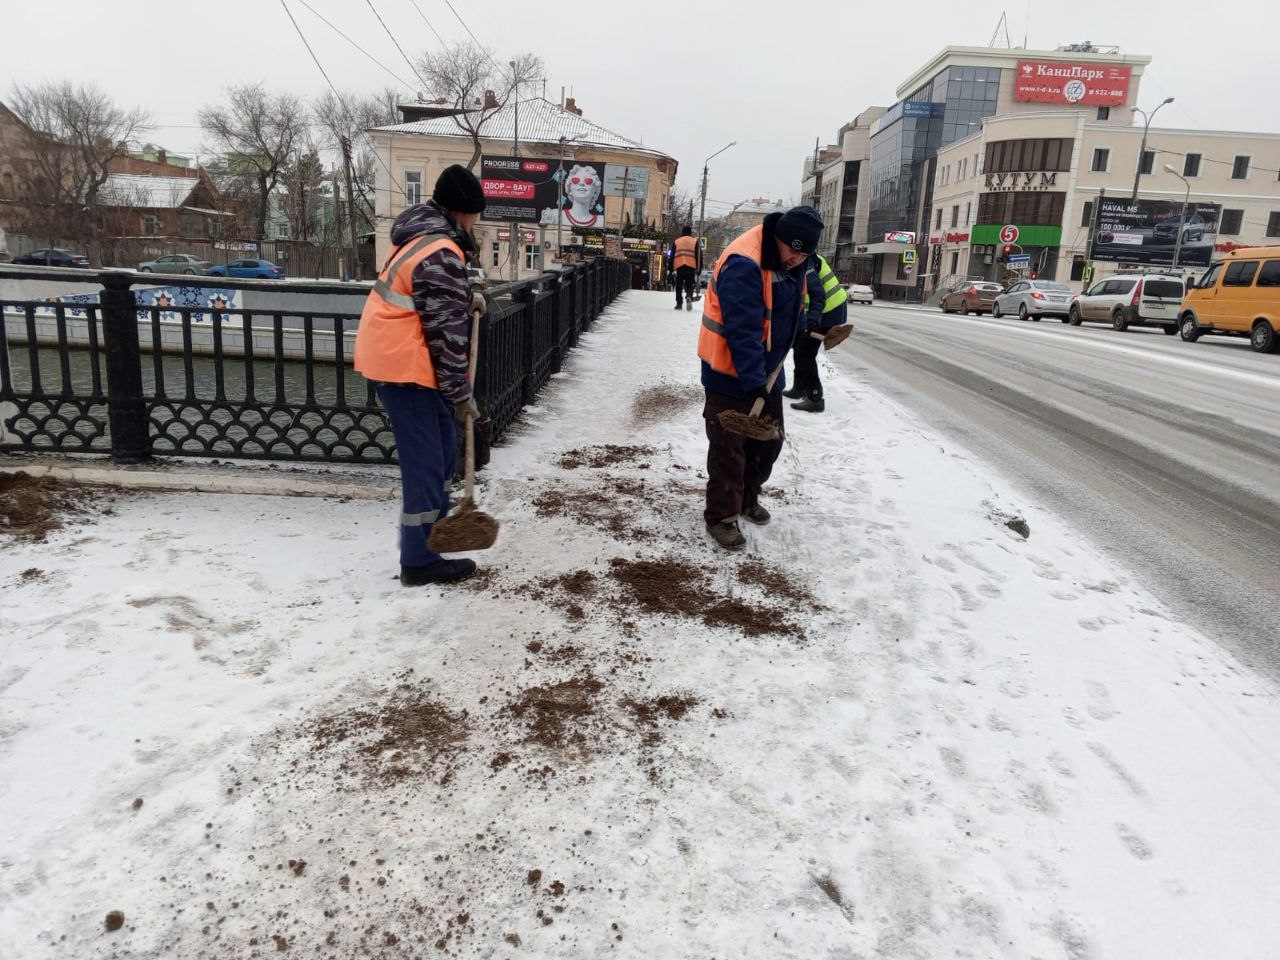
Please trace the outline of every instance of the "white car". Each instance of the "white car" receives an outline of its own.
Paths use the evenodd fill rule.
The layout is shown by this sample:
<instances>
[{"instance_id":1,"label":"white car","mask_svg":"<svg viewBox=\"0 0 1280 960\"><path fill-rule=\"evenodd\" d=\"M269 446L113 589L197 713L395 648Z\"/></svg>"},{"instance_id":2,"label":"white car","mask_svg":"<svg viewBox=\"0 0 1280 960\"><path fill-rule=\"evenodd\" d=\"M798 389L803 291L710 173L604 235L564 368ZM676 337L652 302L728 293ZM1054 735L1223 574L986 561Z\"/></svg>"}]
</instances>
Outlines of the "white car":
<instances>
[{"instance_id":1,"label":"white car","mask_svg":"<svg viewBox=\"0 0 1280 960\"><path fill-rule=\"evenodd\" d=\"M1055 316L1066 324L1072 299L1071 289L1065 284L1051 281L1025 279L1014 282L1002 293L996 296L991 308L991 316L995 318L1016 314L1020 320L1039 320L1041 316Z\"/></svg>"},{"instance_id":2,"label":"white car","mask_svg":"<svg viewBox=\"0 0 1280 960\"><path fill-rule=\"evenodd\" d=\"M846 287L849 302L860 303L871 305L874 299L874 292L870 286L854 283L848 283Z\"/></svg>"},{"instance_id":3,"label":"white car","mask_svg":"<svg viewBox=\"0 0 1280 960\"><path fill-rule=\"evenodd\" d=\"M1178 332L1180 309L1185 290L1182 278L1176 275L1148 274L1121 274L1098 282L1074 299L1070 309L1069 322L1076 326L1089 321L1109 322L1116 331L1124 331L1130 326L1160 326L1168 336Z\"/></svg>"}]
</instances>

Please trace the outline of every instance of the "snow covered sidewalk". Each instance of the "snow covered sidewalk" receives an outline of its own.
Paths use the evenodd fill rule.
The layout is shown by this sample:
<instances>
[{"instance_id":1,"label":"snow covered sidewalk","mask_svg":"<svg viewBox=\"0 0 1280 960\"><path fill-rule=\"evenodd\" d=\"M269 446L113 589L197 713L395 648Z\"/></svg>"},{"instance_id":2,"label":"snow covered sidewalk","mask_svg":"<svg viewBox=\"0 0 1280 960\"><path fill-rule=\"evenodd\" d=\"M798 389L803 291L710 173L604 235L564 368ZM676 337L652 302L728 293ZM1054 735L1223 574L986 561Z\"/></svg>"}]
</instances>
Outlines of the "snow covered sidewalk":
<instances>
[{"instance_id":1,"label":"snow covered sidewalk","mask_svg":"<svg viewBox=\"0 0 1280 960\"><path fill-rule=\"evenodd\" d=\"M393 504L139 492L41 542L0 545L0 958L492 957L777 958L1141 958L1270 956L1280 935L1280 703L1274 685L1236 667L1209 641L1170 619L1134 577L891 402L825 363L828 413L788 418L788 445L764 500L775 516L739 557L714 551L701 526L703 433L694 349L697 315L673 311L666 294L629 293L607 310L485 473L481 503L504 523L484 576L463 588L402 590L395 578ZM107 912L122 911L123 927L107 932ZM1006 525L1018 517L1030 526L1029 540Z\"/></svg>"}]
</instances>

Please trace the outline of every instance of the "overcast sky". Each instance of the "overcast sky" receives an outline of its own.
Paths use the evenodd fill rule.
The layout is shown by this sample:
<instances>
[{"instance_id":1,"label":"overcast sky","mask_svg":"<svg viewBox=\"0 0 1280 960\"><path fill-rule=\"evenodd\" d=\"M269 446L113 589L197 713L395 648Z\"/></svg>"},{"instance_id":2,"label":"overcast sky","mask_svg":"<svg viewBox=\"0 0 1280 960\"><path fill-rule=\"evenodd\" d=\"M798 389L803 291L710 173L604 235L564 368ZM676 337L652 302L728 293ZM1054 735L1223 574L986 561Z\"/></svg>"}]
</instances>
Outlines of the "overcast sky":
<instances>
[{"instance_id":1,"label":"overcast sky","mask_svg":"<svg viewBox=\"0 0 1280 960\"><path fill-rule=\"evenodd\" d=\"M471 31L503 62L516 52L535 51L547 64L547 98L558 99L561 85L571 88L587 118L675 157L680 163L678 185L695 192L704 158L732 140L738 144L711 163L708 215L751 196L796 197L803 157L867 105L890 105L898 84L946 44L987 46L1002 12L1007 10L1012 43L1040 50L1083 39L1154 57L1142 84L1141 105L1148 108L1169 95L1177 99L1161 111L1157 126L1280 132L1280 111L1275 102L1275 38L1280 32L1280 3L1240 0L1122 4L1109 0L1011 4L994 0L870 4L847 0L768 4L758 0L555 4L492 0L451 0ZM39 3L3 0L0 98L7 98L14 82L58 78L96 81L124 104L148 108L158 126L150 138L177 152L198 153L204 142L194 118L197 108L217 100L225 83L255 81L310 97L325 90L325 82L289 22L280 0L43 0ZM297 0L285 0L338 87L373 91L400 78L416 90L409 67L364 0L305 0L386 66L383 70L357 52ZM449 42L467 38L466 30L444 0L370 0L410 57L439 43L423 18Z\"/></svg>"}]
</instances>

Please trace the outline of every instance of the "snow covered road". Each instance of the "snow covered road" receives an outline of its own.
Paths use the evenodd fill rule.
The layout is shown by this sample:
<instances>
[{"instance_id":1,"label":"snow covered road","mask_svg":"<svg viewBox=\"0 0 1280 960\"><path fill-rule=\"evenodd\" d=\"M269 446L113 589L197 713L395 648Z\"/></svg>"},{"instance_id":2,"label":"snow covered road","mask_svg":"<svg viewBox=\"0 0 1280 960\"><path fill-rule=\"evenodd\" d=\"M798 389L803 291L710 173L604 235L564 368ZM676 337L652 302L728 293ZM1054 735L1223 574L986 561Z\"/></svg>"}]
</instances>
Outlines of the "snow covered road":
<instances>
[{"instance_id":1,"label":"snow covered road","mask_svg":"<svg viewBox=\"0 0 1280 960\"><path fill-rule=\"evenodd\" d=\"M1234 664L1213 641L1176 620L1133 575L965 450L941 440L898 404L823 359L829 412L788 418L788 443L765 501L775 516L739 557L715 552L701 527L702 430L694 353L697 315L672 311L666 294L627 293L603 315L485 472L481 502L504 523L485 577L464 589L402 590L394 579L394 507L386 503L138 493L44 543L0 546L0 958L482 957L789 958L1265 958L1279 938L1280 700L1273 682ZM122 930L103 929L109 910L124 913ZM1019 517L1031 527L1026 540L1006 525Z\"/></svg>"}]
</instances>

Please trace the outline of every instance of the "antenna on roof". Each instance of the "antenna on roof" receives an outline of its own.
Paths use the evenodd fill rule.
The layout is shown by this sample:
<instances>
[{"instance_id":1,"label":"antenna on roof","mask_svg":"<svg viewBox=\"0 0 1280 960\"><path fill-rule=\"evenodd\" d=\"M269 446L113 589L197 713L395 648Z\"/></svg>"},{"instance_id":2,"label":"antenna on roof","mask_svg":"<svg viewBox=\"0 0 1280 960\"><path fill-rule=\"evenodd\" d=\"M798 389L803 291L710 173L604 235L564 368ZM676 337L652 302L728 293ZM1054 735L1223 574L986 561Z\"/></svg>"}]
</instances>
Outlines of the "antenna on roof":
<instances>
[{"instance_id":1,"label":"antenna on roof","mask_svg":"<svg viewBox=\"0 0 1280 960\"><path fill-rule=\"evenodd\" d=\"M997 24L988 44L989 47L995 47L999 38L1003 31L1005 44L1006 48L1011 48L1011 41L1009 37L1008 31L1007 12L1002 12Z\"/></svg>"}]
</instances>

